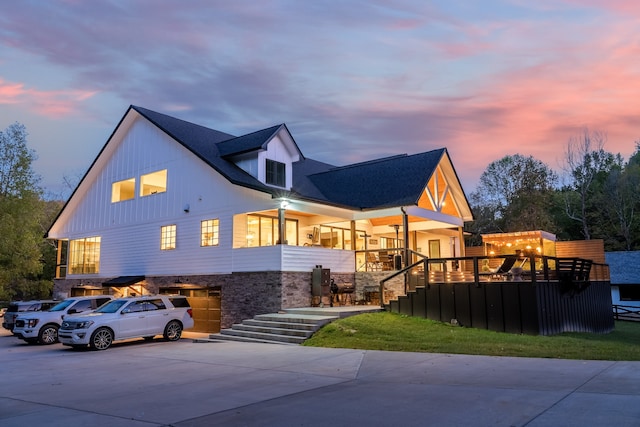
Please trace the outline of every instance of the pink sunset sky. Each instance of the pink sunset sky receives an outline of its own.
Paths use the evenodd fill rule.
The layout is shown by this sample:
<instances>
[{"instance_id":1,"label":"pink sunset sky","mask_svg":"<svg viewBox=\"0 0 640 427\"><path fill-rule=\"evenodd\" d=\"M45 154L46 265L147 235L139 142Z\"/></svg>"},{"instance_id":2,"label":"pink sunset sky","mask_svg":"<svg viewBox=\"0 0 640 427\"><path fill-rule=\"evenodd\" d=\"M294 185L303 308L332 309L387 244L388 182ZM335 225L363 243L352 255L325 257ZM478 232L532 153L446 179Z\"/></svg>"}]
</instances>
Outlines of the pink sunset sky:
<instances>
[{"instance_id":1,"label":"pink sunset sky","mask_svg":"<svg viewBox=\"0 0 640 427\"><path fill-rule=\"evenodd\" d=\"M34 166L49 194L69 195L62 178L83 175L131 103L235 135L286 123L306 157L339 165L402 153L410 154L447 147L466 192L471 193L488 164L509 154L532 155L559 172L568 140L586 128L607 134L606 150L628 158L640 137L639 109L640 101L640 2L628 0L523 0L458 2L417 0L379 1L343 0L314 1L282 0L241 1L83 0L25 1L0 3L0 130L17 121L27 126L30 146L39 157Z\"/></svg>"}]
</instances>

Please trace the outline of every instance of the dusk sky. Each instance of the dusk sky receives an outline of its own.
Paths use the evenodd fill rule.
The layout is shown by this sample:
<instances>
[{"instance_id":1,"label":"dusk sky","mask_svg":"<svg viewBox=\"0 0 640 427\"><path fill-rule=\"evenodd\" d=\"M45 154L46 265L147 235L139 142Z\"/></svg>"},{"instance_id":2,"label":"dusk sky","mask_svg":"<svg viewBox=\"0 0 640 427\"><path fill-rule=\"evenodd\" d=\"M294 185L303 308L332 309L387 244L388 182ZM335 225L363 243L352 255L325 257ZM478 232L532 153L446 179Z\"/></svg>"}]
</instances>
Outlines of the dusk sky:
<instances>
[{"instance_id":1,"label":"dusk sky","mask_svg":"<svg viewBox=\"0 0 640 427\"><path fill-rule=\"evenodd\" d=\"M487 164L508 154L532 155L558 172L568 140L586 128L607 133L606 150L628 158L640 137L640 2L633 0L536 0L431 1L423 0L373 1L348 0L170 1L153 0L27 1L0 2L0 130L17 121L25 125L29 133L28 145L39 155L34 167L48 193L69 195L62 177L83 175L131 103L238 136L285 122L305 157L340 165L401 153L410 154L447 147L467 195L474 190Z\"/></svg>"}]
</instances>

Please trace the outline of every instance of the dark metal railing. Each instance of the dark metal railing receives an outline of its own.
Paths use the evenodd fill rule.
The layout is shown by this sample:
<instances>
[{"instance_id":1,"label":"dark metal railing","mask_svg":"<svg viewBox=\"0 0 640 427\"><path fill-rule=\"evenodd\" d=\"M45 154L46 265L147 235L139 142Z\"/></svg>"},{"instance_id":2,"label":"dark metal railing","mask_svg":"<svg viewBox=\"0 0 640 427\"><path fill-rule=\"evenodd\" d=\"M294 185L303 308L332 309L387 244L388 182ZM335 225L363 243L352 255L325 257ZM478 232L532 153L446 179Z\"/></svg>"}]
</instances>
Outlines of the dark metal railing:
<instances>
[{"instance_id":1,"label":"dark metal railing","mask_svg":"<svg viewBox=\"0 0 640 427\"><path fill-rule=\"evenodd\" d=\"M385 303L384 293L387 282L401 275L405 276L404 293L416 286L423 286L428 287L430 283L467 283L479 286L484 282L500 281L509 282L526 282L535 283L539 281L550 282L558 282L564 286L563 291L572 294L582 292L589 284L591 280L602 281L609 281L609 269L607 264L600 264L583 258L555 257L539 255L503 255L492 257L485 256L437 258L429 258L417 252L409 250L409 258L418 260L410 264L395 270L380 281L380 303L383 307ZM500 267L504 265L510 257L515 259L506 271L500 271ZM404 249L394 249L399 252Z\"/></svg>"}]
</instances>

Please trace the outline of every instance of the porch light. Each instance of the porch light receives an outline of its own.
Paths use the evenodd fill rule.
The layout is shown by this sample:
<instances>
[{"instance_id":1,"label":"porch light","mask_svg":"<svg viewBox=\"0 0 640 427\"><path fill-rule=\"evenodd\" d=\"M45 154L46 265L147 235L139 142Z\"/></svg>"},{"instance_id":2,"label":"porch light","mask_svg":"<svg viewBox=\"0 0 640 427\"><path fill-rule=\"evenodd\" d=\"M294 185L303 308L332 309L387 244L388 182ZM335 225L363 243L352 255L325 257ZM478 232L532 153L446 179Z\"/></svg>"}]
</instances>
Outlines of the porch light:
<instances>
[{"instance_id":1,"label":"porch light","mask_svg":"<svg viewBox=\"0 0 640 427\"><path fill-rule=\"evenodd\" d=\"M286 209L289 205L289 204L288 200L282 200L280 204L280 208L282 209Z\"/></svg>"}]
</instances>

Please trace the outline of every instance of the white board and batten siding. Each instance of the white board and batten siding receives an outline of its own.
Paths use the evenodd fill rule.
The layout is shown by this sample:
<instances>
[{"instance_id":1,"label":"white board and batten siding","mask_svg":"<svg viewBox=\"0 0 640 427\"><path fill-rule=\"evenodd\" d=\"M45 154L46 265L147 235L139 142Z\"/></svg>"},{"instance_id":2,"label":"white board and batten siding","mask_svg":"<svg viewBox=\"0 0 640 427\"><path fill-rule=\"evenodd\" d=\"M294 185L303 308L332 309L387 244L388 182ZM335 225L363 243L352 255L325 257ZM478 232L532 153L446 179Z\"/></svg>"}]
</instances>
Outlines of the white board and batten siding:
<instances>
[{"instance_id":1,"label":"white board and batten siding","mask_svg":"<svg viewBox=\"0 0 640 427\"><path fill-rule=\"evenodd\" d=\"M74 194L73 213L60 220L50 231L49 237L74 239L101 236L101 263L99 275L105 277L124 275L167 275L228 273L232 271L233 214L241 212L269 208L276 202L268 195L231 184L208 165L143 118L138 117L118 140L112 140L109 145L116 144L114 149L106 150L94 166L102 169L88 173L81 188L83 193ZM167 169L167 191L143 197L139 196L140 175ZM219 246L200 247L200 222L207 219L220 219ZM130 178L136 178L136 195L134 199L111 203L112 183ZM161 227L174 224L177 229L176 249L161 251L160 246Z\"/></svg>"},{"instance_id":2,"label":"white board and batten siding","mask_svg":"<svg viewBox=\"0 0 640 427\"><path fill-rule=\"evenodd\" d=\"M238 248L233 250L233 272L272 271L311 272L316 265L320 265L324 268L328 268L333 272L346 273L353 272L355 268L355 255L354 251L330 249L308 246L275 245L262 247Z\"/></svg>"}]
</instances>

